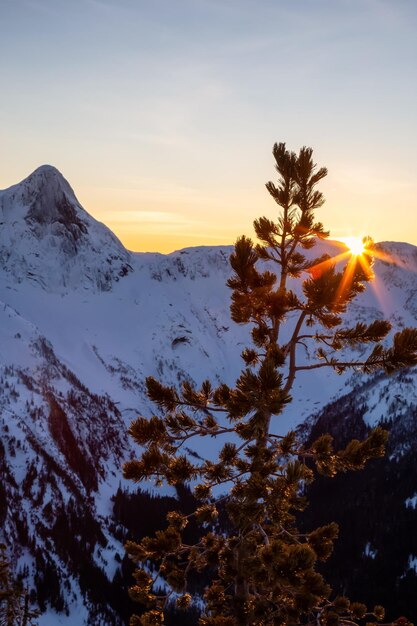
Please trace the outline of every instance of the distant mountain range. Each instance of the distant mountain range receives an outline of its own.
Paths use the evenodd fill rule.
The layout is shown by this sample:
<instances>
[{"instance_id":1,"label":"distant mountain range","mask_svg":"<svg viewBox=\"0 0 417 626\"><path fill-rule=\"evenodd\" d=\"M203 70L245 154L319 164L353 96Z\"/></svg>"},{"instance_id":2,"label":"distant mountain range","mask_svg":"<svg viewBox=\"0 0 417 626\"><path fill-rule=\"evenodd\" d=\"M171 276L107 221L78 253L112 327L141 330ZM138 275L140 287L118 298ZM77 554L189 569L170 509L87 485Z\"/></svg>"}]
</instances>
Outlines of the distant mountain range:
<instances>
[{"instance_id":1,"label":"distant mountain range","mask_svg":"<svg viewBox=\"0 0 417 626\"><path fill-rule=\"evenodd\" d=\"M43 612L39 625L123 625L127 613L125 591L129 569L122 544L135 524L146 526L146 518L156 519L170 497L179 497L172 489L148 496L129 495L135 488L122 479L122 463L136 454L126 432L136 414L151 415L154 410L144 393L144 378L152 374L168 385L186 379L233 383L242 368L240 353L249 343L249 329L232 323L229 314L229 292L225 283L230 274L229 257L233 247L202 247L186 249L168 255L129 252L107 227L93 219L81 206L69 184L53 166L42 166L21 183L0 192L0 469L0 536L12 551L15 569L26 578ZM392 587L392 607L417 611L417 602L410 591L417 581L417 545L412 530L417 522L417 444L415 371L401 372L391 377L316 371L297 378L293 401L277 425L277 433L302 423L307 437L310 430L331 430L337 440L366 432L367 427L382 422L392 428L389 456L360 475L341 477L340 482L320 481L314 491L316 505L311 507L311 522L339 517L342 524L341 571L328 574L342 590L365 593L361 575L369 576L369 596L378 595L384 571L387 594ZM375 281L351 305L347 319L352 323L387 317L395 328L417 325L417 247L408 244L387 242L377 245L386 260L375 260ZM340 253L341 243L320 242L320 252ZM213 454L211 440L192 450L201 455ZM353 534L343 530L343 517L355 529ZM391 542L400 542L400 548L393 552ZM329 489L333 505L328 509Z\"/></svg>"}]
</instances>

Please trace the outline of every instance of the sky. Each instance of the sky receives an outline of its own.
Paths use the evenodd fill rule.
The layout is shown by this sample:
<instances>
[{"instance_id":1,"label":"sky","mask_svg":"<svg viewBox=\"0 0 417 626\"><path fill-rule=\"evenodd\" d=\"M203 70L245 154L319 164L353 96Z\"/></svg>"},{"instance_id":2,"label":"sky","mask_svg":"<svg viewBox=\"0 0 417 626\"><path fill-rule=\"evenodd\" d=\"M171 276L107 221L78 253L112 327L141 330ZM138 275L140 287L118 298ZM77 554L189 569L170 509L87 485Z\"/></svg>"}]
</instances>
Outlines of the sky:
<instances>
[{"instance_id":1,"label":"sky","mask_svg":"<svg viewBox=\"0 0 417 626\"><path fill-rule=\"evenodd\" d=\"M376 241L393 240L417 244L417 1L409 0L70 0L0 0L0 189L13 185L43 163L55 165L68 180L85 210L110 227L130 250L168 252L188 246L232 244L240 234L252 235L252 221L263 214L274 220L279 210L265 188L265 182L276 179L271 151L274 143L284 141L291 150L312 146L316 162L330 171L320 187L327 200L317 215L335 239L355 235L371 235Z\"/></svg>"}]
</instances>

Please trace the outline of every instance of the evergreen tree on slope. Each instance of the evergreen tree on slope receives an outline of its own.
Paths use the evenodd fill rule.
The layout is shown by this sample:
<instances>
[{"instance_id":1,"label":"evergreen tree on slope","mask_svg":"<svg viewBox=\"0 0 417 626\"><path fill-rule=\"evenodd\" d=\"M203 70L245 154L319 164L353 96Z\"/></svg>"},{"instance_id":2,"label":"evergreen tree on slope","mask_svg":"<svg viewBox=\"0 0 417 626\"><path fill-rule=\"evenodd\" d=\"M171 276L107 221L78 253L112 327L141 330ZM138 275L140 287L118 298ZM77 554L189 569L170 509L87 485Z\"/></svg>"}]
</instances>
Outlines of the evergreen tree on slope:
<instances>
[{"instance_id":1,"label":"evergreen tree on slope","mask_svg":"<svg viewBox=\"0 0 417 626\"><path fill-rule=\"evenodd\" d=\"M130 434L143 449L140 459L125 463L124 476L138 482L153 479L160 484L192 483L199 505L193 515L202 528L198 542L188 544L184 537L189 518L174 510L168 516L166 529L137 543L129 542L126 549L138 566L130 596L149 607L143 615L131 619L131 625L163 624L165 606L174 599L178 607L186 609L192 598L187 592L187 580L197 572L208 570L212 580L204 595L204 610L199 622L202 626L347 625L383 619L382 607L369 608L335 595L316 569L317 561L329 558L338 529L334 523L301 534L294 520L306 506L303 490L317 472L328 476L363 468L368 459L383 455L387 433L376 427L364 441L352 440L344 450L334 450L331 436L324 434L307 448L294 432L282 433L279 429L279 416L290 401L296 373L325 367L339 373L351 368L368 373L380 369L387 372L417 364L417 330L409 328L395 334L390 348L381 343L391 330L390 323L380 320L347 327L342 320L347 307L371 279L372 243L364 255L351 258L340 271L327 255L310 260L305 253L328 234L313 214L325 202L316 185L328 172L314 165L311 148L302 148L297 155L280 142L272 149L279 178L277 187L271 181L266 187L281 210L276 224L264 216L253 222L259 245L244 236L237 240L231 259L233 274L227 284L232 290L231 317L237 324L251 324L252 345L243 351L244 368L233 388L224 384L214 389L208 380L198 389L184 381L180 389L165 386L153 378L147 378L147 393L161 410L161 416L140 417L131 424ZM222 437L226 438L217 460L197 461L183 454L183 444L195 437ZM351 349L369 343L367 358L353 358ZM227 514L227 532L222 531L216 522L220 506ZM212 496L212 488L224 485L228 493L217 501ZM306 348L315 355L308 361L303 357ZM298 293L290 287L297 282L302 286ZM157 591L160 581L166 582L162 592Z\"/></svg>"},{"instance_id":2,"label":"evergreen tree on slope","mask_svg":"<svg viewBox=\"0 0 417 626\"><path fill-rule=\"evenodd\" d=\"M6 546L0 543L0 626L35 626L36 623L35 618L40 614L36 611L31 609L28 594L21 585L12 579L10 572L10 568L6 553Z\"/></svg>"}]
</instances>

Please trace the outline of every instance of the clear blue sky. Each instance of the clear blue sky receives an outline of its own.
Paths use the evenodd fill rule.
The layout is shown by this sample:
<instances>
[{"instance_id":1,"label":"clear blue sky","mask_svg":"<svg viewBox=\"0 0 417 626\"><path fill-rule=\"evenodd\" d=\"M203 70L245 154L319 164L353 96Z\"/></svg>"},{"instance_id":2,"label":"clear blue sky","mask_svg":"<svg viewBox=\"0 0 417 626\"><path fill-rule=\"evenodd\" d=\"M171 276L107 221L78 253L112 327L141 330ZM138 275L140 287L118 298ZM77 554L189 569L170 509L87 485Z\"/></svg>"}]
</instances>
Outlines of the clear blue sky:
<instances>
[{"instance_id":1,"label":"clear blue sky","mask_svg":"<svg viewBox=\"0 0 417 626\"><path fill-rule=\"evenodd\" d=\"M188 245L230 243L241 233L250 233L252 220L261 214L275 217L276 209L263 184L274 177L271 150L274 141L286 141L291 150L311 144L319 164L328 166L329 175L322 187L328 201L319 216L335 237L368 232L378 240L402 240L417 244L417 36L417 2L411 0L0 0L0 189L13 184L44 162L57 166L69 181L86 209L111 227L132 250L171 250Z\"/></svg>"}]
</instances>

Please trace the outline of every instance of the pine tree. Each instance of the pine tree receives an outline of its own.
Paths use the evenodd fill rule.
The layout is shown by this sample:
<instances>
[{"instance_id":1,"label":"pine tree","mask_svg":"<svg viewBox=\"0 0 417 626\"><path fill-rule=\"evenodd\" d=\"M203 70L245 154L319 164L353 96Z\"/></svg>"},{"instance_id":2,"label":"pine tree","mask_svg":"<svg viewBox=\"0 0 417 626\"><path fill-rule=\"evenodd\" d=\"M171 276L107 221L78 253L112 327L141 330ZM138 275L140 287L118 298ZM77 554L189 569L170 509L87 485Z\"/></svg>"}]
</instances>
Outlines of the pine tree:
<instances>
[{"instance_id":1,"label":"pine tree","mask_svg":"<svg viewBox=\"0 0 417 626\"><path fill-rule=\"evenodd\" d=\"M173 510L168 516L166 529L126 547L130 556L138 565L130 597L148 606L144 614L131 620L132 625L162 624L164 608L174 599L178 607L186 610L192 600L187 591L187 580L198 572L208 570L212 581L205 591L201 626L344 625L384 619L384 612L380 605L371 609L334 594L316 568L318 561L328 559L339 529L332 523L303 534L297 529L296 520L306 506L305 489L317 472L331 477L337 473L361 469L369 459L383 455L387 432L375 427L364 441L353 440L343 450L335 450L330 434L325 434L307 446L295 432L280 433L278 417L291 400L291 392L297 372L326 367L340 373L350 368L368 373L384 369L386 373L417 364L417 329L406 329L395 334L390 348L381 343L392 329L388 322L381 320L346 327L343 317L350 303L372 278L372 243L369 239L364 256L351 258L339 271L330 256L313 258L305 253L329 235L315 218L315 212L325 201L317 185L328 173L314 164L311 149L304 147L296 155L282 143L274 145L273 153L279 178L277 187L271 181L265 186L281 210L276 223L264 217L253 222L258 244L243 236L237 240L231 259L233 274L227 283L232 291L231 317L237 324L251 324L252 345L242 352L244 367L233 388L223 384L215 388L207 380L198 389L185 380L180 389L165 386L153 378L147 378L147 395L160 409L160 416L140 417L131 424L130 434L143 450L139 459L125 463L124 476L135 481L154 479L157 484L192 484L198 506L193 515L202 528L199 541L189 544L183 537L190 517ZM195 437L226 438L217 460L198 461L183 454L183 444ZM351 348L370 344L367 358L353 358ZM217 521L220 508L227 515L227 530L221 529ZM223 485L228 493L216 501L211 489ZM313 359L303 359L306 345Z\"/></svg>"},{"instance_id":2,"label":"pine tree","mask_svg":"<svg viewBox=\"0 0 417 626\"><path fill-rule=\"evenodd\" d=\"M38 615L37 611L31 609L29 599L29 595L20 584L12 579L10 572L10 568L6 553L6 546L0 543L0 626L35 626L36 622L34 621Z\"/></svg>"}]
</instances>

